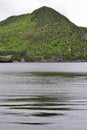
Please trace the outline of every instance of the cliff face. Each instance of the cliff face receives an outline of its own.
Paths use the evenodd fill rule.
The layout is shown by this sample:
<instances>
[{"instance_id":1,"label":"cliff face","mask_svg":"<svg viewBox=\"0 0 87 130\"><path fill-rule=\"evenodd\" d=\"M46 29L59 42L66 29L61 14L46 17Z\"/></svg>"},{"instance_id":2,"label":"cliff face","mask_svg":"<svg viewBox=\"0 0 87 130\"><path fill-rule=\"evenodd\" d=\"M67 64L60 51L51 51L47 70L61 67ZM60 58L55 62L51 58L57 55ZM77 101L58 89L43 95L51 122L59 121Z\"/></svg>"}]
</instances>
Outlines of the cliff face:
<instances>
[{"instance_id":1,"label":"cliff face","mask_svg":"<svg viewBox=\"0 0 87 130\"><path fill-rule=\"evenodd\" d=\"M59 13L52 9L44 6L45 7L40 8L36 10L30 14L28 14L17 16L13 16L1 22L0 23L0 55L3 56L11 55L12 56L11 59L13 61L21 61L21 59L24 59L24 61L65 61L82 60L86 60L86 44L85 33L82 28L78 27L71 22L65 17Z\"/></svg>"}]
</instances>

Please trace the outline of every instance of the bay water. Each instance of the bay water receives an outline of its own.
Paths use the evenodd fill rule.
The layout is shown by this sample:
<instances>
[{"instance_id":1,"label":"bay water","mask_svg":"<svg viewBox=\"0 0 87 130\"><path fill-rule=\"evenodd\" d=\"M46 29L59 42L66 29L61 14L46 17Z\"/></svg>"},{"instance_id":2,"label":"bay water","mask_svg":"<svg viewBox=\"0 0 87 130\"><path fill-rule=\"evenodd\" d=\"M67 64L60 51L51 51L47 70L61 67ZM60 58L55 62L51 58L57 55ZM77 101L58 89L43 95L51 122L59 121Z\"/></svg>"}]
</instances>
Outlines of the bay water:
<instances>
[{"instance_id":1,"label":"bay water","mask_svg":"<svg viewBox=\"0 0 87 130\"><path fill-rule=\"evenodd\" d=\"M47 129L54 130L87 130L87 63L83 62L84 63L0 63L0 130L49 130Z\"/></svg>"}]
</instances>

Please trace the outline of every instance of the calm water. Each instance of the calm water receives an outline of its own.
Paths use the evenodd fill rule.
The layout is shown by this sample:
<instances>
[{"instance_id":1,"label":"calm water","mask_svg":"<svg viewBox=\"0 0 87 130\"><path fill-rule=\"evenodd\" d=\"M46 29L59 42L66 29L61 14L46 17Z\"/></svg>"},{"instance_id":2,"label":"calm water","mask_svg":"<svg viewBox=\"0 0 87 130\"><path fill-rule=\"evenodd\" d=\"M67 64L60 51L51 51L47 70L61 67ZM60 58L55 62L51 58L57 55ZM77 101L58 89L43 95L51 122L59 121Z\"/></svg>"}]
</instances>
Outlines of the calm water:
<instances>
[{"instance_id":1,"label":"calm water","mask_svg":"<svg viewBox=\"0 0 87 130\"><path fill-rule=\"evenodd\" d=\"M9 64L0 64L0 130L87 130L87 63L15 63ZM73 74L72 72L76 73L77 74Z\"/></svg>"}]
</instances>

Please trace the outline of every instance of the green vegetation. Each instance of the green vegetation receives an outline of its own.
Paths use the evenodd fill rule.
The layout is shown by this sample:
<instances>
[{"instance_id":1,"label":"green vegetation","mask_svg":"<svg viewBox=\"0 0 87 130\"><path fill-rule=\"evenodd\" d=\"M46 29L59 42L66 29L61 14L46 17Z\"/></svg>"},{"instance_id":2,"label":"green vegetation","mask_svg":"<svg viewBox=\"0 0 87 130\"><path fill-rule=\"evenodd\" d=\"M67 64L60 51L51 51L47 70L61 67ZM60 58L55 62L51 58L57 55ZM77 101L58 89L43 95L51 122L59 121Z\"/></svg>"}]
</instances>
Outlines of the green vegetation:
<instances>
[{"instance_id":1,"label":"green vegetation","mask_svg":"<svg viewBox=\"0 0 87 130\"><path fill-rule=\"evenodd\" d=\"M50 8L46 7L42 7L42 8L36 10L32 13L18 16L12 16L5 20L0 22L0 59L5 59L5 58L10 56L11 61L70 61L83 60L87 60L87 44L86 46L87 40L87 29L78 27L72 23L65 17L54 10Z\"/></svg>"}]
</instances>

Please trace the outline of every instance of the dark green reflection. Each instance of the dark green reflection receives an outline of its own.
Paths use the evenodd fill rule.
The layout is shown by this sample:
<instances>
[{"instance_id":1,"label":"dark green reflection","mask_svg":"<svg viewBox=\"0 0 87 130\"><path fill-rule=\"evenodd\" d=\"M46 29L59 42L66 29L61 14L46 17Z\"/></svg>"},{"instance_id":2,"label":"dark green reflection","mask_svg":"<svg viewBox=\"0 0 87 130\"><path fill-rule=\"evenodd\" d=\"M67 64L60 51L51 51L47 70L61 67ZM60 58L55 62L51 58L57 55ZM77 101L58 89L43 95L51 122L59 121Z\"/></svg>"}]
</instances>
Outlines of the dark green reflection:
<instances>
[{"instance_id":1,"label":"dark green reflection","mask_svg":"<svg viewBox=\"0 0 87 130\"><path fill-rule=\"evenodd\" d=\"M60 102L64 102L69 98L63 95L58 95L54 94L56 95L32 95L28 97L29 96L25 97L21 97L21 96L17 98L18 97L12 98L10 98L4 99L4 102L32 102L41 103L39 104L43 103L49 103L47 102L53 103L58 102L56 103ZM43 105L44 104L42 104L42 105Z\"/></svg>"},{"instance_id":2,"label":"dark green reflection","mask_svg":"<svg viewBox=\"0 0 87 130\"><path fill-rule=\"evenodd\" d=\"M33 95L33 96L22 98L24 97L12 98L6 99L3 101L7 104L4 104L1 106L8 107L11 109L18 109L23 110L21 109L26 110L41 110L41 111L43 110L48 111L52 111L50 110L55 111L57 111L62 110L60 111L72 110L68 107L65 107L68 105L66 104L67 98L59 95L60 96L47 95L49 96L45 95L38 95L40 96ZM31 115L36 116L34 115L38 116L56 116L59 114L54 112L48 113L50 112L44 113L42 112L38 114L35 113Z\"/></svg>"},{"instance_id":3,"label":"dark green reflection","mask_svg":"<svg viewBox=\"0 0 87 130\"><path fill-rule=\"evenodd\" d=\"M73 73L71 72L31 72L31 76L32 75L43 77L52 76L50 77L57 76L67 77L70 78L68 77L72 78L70 77L81 76L87 76L87 74L85 73L80 73L76 72L78 73L74 72Z\"/></svg>"},{"instance_id":4,"label":"dark green reflection","mask_svg":"<svg viewBox=\"0 0 87 130\"><path fill-rule=\"evenodd\" d=\"M48 117L59 116L63 116L65 114L59 113L54 113L50 112L52 113L41 112L39 113L32 114L32 116L43 117Z\"/></svg>"}]
</instances>

